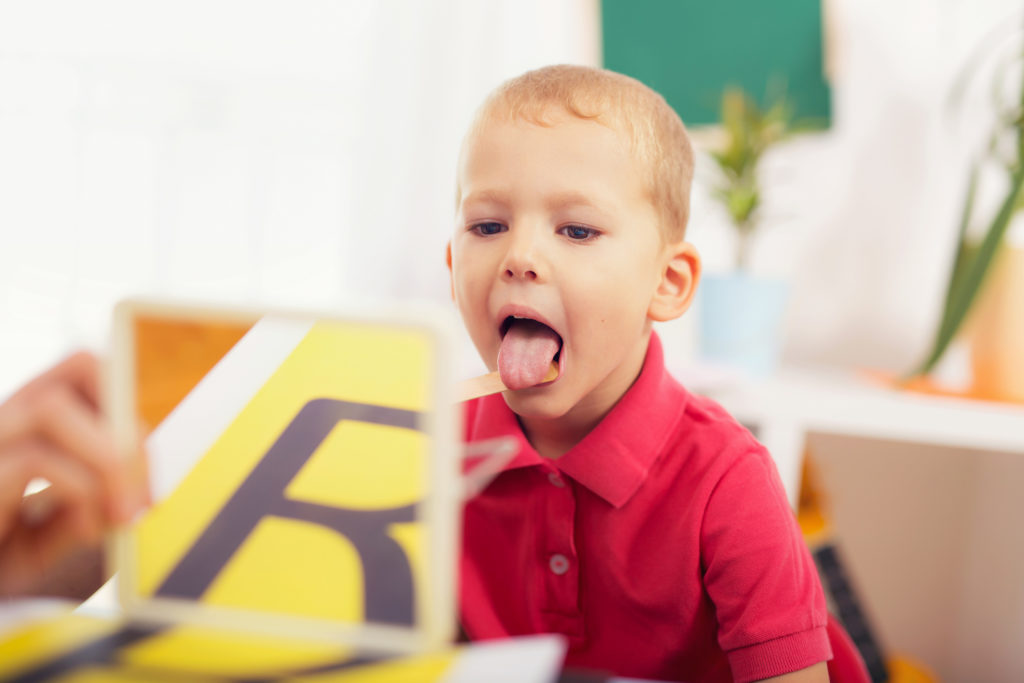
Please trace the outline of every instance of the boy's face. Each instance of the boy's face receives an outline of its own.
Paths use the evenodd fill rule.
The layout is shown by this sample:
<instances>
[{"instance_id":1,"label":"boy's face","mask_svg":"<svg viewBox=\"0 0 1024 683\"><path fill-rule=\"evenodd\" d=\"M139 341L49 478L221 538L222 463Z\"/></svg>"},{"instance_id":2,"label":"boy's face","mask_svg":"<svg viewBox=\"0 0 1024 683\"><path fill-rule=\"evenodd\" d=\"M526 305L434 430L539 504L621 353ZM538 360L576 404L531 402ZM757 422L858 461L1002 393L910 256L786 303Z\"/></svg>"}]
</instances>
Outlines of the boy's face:
<instances>
[{"instance_id":1,"label":"boy's face","mask_svg":"<svg viewBox=\"0 0 1024 683\"><path fill-rule=\"evenodd\" d=\"M450 246L453 295L471 337L488 368L494 370L509 314L538 319L553 329L561 338L559 379L545 385L505 393L506 402L523 418L552 419L570 415L580 424L599 420L629 388L641 368L650 334L649 306L662 278L667 257L658 229L658 215L647 196L639 164L631 154L627 137L607 126L565 115L549 128L526 122L491 121L467 144L459 170L461 194L455 233Z\"/></svg>"}]
</instances>

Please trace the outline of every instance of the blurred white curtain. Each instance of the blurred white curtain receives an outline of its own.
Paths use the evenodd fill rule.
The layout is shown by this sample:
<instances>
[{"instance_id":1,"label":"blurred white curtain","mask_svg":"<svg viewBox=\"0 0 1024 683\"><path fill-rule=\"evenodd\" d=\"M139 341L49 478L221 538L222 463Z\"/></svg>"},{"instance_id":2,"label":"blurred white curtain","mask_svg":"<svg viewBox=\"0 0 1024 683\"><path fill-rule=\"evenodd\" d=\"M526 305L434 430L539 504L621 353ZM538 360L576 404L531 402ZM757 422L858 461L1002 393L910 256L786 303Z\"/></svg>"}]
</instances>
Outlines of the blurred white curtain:
<instances>
[{"instance_id":1,"label":"blurred white curtain","mask_svg":"<svg viewBox=\"0 0 1024 683\"><path fill-rule=\"evenodd\" d=\"M785 265L793 283L789 325L788 360L871 366L905 373L922 360L933 338L952 262L971 161L979 155L992 129L995 110L992 97L995 66L1024 50L1024 5L1018 0L911 0L829 0L834 67L833 82L834 126L828 135L795 143L774 157L776 205L785 204L788 226L765 236L765 258ZM986 178L976 205L978 218L993 215L1003 189ZM966 76L966 87L959 99L953 96L955 84ZM1007 73L1007 82L1019 88L1020 77ZM955 364L955 353L946 358Z\"/></svg>"},{"instance_id":2,"label":"blurred white curtain","mask_svg":"<svg viewBox=\"0 0 1024 683\"><path fill-rule=\"evenodd\" d=\"M112 302L129 293L328 307L356 299L448 299L443 248L452 225L455 159L463 131L481 97L505 78L545 63L600 63L599 6L597 1L351 0L182 0L172 3L101 0L0 1L0 397L75 346L103 347Z\"/></svg>"}]
</instances>

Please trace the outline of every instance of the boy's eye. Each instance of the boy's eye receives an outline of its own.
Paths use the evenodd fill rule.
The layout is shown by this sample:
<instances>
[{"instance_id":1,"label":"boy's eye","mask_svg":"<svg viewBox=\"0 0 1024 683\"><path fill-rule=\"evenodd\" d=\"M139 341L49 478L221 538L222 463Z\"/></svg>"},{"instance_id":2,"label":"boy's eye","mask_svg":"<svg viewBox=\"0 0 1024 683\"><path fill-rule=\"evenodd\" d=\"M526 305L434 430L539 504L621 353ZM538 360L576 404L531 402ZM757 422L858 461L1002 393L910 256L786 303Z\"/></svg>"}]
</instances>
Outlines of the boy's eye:
<instances>
[{"instance_id":1,"label":"boy's eye","mask_svg":"<svg viewBox=\"0 0 1024 683\"><path fill-rule=\"evenodd\" d=\"M574 241L582 241L594 238L599 234L597 230L583 226L577 225L569 225L562 228L561 231L565 236Z\"/></svg>"},{"instance_id":2,"label":"boy's eye","mask_svg":"<svg viewBox=\"0 0 1024 683\"><path fill-rule=\"evenodd\" d=\"M494 235L504 231L507 229L503 224L495 222L485 222L476 224L471 227L471 231L472 231L485 236Z\"/></svg>"}]
</instances>

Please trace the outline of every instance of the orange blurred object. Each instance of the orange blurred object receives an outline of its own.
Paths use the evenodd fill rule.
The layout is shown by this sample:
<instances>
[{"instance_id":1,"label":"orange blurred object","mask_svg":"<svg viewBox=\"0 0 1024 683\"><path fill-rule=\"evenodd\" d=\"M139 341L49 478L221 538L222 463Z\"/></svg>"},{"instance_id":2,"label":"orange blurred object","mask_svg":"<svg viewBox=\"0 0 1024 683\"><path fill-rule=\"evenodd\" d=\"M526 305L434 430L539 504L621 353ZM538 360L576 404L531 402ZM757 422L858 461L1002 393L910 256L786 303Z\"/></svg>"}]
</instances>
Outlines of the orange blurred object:
<instances>
[{"instance_id":1,"label":"orange blurred object","mask_svg":"<svg viewBox=\"0 0 1024 683\"><path fill-rule=\"evenodd\" d=\"M973 377L973 393L986 399L1018 403L1024 403L1024 247L1004 246L996 258L993 268L975 304L967 332L970 342Z\"/></svg>"},{"instance_id":2,"label":"orange blurred object","mask_svg":"<svg viewBox=\"0 0 1024 683\"><path fill-rule=\"evenodd\" d=\"M136 398L138 415L150 429L155 428L193 388L248 331L251 326L243 324L190 321L171 318L138 317L135 324L136 372Z\"/></svg>"},{"instance_id":3,"label":"orange blurred object","mask_svg":"<svg viewBox=\"0 0 1024 683\"><path fill-rule=\"evenodd\" d=\"M1015 403L1024 403L1024 400L1010 400L991 396L980 391L976 385L961 390L942 385L929 376L916 376L905 380L895 373L879 370L865 369L860 371L859 375L871 383L886 386L890 388L934 396L941 396L982 401L999 401Z\"/></svg>"}]
</instances>

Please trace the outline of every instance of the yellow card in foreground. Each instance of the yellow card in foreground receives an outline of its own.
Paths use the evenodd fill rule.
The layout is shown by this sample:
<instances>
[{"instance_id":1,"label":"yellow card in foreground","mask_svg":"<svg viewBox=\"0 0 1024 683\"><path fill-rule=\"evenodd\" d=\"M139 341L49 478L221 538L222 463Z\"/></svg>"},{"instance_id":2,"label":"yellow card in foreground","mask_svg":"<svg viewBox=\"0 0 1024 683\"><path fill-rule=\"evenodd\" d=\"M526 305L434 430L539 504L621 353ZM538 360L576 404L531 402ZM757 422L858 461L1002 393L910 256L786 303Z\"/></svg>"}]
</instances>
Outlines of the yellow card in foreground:
<instances>
[{"instance_id":1,"label":"yellow card in foreground","mask_svg":"<svg viewBox=\"0 0 1024 683\"><path fill-rule=\"evenodd\" d=\"M0 641L0 679L14 683L45 680L66 683L103 682L201 681L285 680L297 683L402 683L439 681L459 654L453 649L407 657L379 659L336 644L185 625L145 625L74 615L70 615L28 625Z\"/></svg>"},{"instance_id":2,"label":"yellow card in foreground","mask_svg":"<svg viewBox=\"0 0 1024 683\"><path fill-rule=\"evenodd\" d=\"M169 494L162 497L125 539L121 583L126 608L162 618L274 630L264 617L306 620L307 632L290 623L290 632L344 637L347 642L406 650L436 646L452 637L454 614L454 544L457 533L454 422L440 359L443 343L431 327L381 321L277 316L263 317L169 415L151 439L159 442L158 457L196 460ZM135 304L119 308L122 362L132 363L132 319L157 315L151 306ZM213 423L226 425L204 445L188 438ZM253 393L237 392L237 387L262 371L266 377ZM195 318L196 310L163 310L166 317ZM123 405L136 405L132 391L119 393Z\"/></svg>"}]
</instances>

